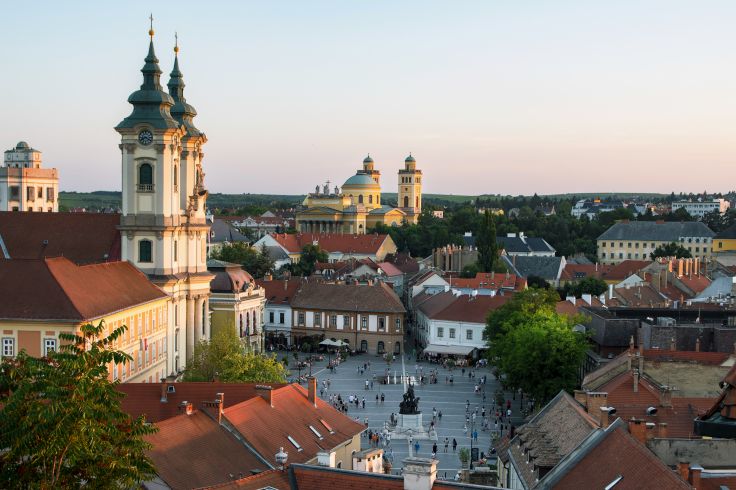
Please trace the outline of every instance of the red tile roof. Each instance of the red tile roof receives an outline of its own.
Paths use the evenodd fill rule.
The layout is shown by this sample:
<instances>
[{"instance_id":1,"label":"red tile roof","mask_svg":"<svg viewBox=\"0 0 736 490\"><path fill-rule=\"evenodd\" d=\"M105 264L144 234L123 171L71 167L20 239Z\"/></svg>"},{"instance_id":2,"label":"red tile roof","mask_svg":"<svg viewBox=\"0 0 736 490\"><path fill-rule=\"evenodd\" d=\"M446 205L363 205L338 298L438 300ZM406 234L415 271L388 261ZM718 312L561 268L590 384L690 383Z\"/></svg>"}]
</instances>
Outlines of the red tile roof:
<instances>
[{"instance_id":1,"label":"red tile roof","mask_svg":"<svg viewBox=\"0 0 736 490\"><path fill-rule=\"evenodd\" d=\"M282 446L289 455L289 461L295 463L306 462L316 457L317 452L327 449L331 449L353 438L364 430L365 426L340 413L331 406L317 397L316 408L309 403L306 390L299 385L291 384L271 391L272 407L261 397L255 397L224 410L224 417L247 441L249 445L262 455L274 454ZM289 435L302 447L301 452L289 441ZM311 430L310 425L319 433L321 439ZM321 421L327 422L326 427Z\"/></svg>"},{"instance_id":2,"label":"red tile roof","mask_svg":"<svg viewBox=\"0 0 736 490\"><path fill-rule=\"evenodd\" d=\"M654 454L628 434L623 427L607 431L602 441L588 451L581 460L576 462L552 488L559 489L599 489L604 488L618 478L623 477L615 486L616 490L636 490L644 488L651 490L670 490L679 488L686 489L691 487L658 459Z\"/></svg>"},{"instance_id":3,"label":"red tile roof","mask_svg":"<svg viewBox=\"0 0 736 490\"><path fill-rule=\"evenodd\" d=\"M393 264L389 262L381 262L377 264L381 269L385 275L389 277L400 276L404 274L400 269Z\"/></svg>"},{"instance_id":4,"label":"red tile roof","mask_svg":"<svg viewBox=\"0 0 736 490\"><path fill-rule=\"evenodd\" d=\"M270 234L276 241L290 253L300 253L304 246L317 242L321 249L328 252L356 253L361 254L376 254L380 248L390 236L383 234L323 234L301 233L299 234Z\"/></svg>"},{"instance_id":5,"label":"red tile roof","mask_svg":"<svg viewBox=\"0 0 736 490\"><path fill-rule=\"evenodd\" d=\"M666 307L669 301L663 297L653 286L648 284L633 286L629 288L623 287L615 288L614 292L617 300L626 306L633 307L641 306L650 307Z\"/></svg>"},{"instance_id":6,"label":"red tile roof","mask_svg":"<svg viewBox=\"0 0 736 490\"><path fill-rule=\"evenodd\" d=\"M679 361L692 362L700 364L717 366L722 364L730 358L730 353L713 352L679 351L656 349L648 349L644 351L644 356L646 360L675 361ZM625 353L621 355L627 355Z\"/></svg>"},{"instance_id":7,"label":"red tile roof","mask_svg":"<svg viewBox=\"0 0 736 490\"><path fill-rule=\"evenodd\" d=\"M513 274L477 273L474 278L461 278L457 277L447 278L447 281L454 287L476 289L490 289L494 290L503 289L519 290L519 287L525 285L526 281ZM521 285L522 280L524 284Z\"/></svg>"},{"instance_id":8,"label":"red tile roof","mask_svg":"<svg viewBox=\"0 0 736 490\"><path fill-rule=\"evenodd\" d=\"M157 473L171 488L189 488L207 486L231 481L233 477L237 478L250 475L253 470L267 470L268 466L224 428L202 411L196 411L190 415L182 414L157 423L159 431L144 438L154 446L148 453L155 465Z\"/></svg>"},{"instance_id":9,"label":"red tile roof","mask_svg":"<svg viewBox=\"0 0 736 490\"><path fill-rule=\"evenodd\" d=\"M269 304L279 304L290 305L292 300L302 283L301 279L289 279L281 280L273 279L269 280L261 279L256 280L256 284L265 289L265 298Z\"/></svg>"},{"instance_id":10,"label":"red tile roof","mask_svg":"<svg viewBox=\"0 0 736 490\"><path fill-rule=\"evenodd\" d=\"M63 256L76 263L89 263L121 260L121 238L117 227L120 223L120 214L79 213L0 212L0 242L4 243L10 259L38 259ZM0 247L0 260L6 257Z\"/></svg>"},{"instance_id":11,"label":"red tile roof","mask_svg":"<svg viewBox=\"0 0 736 490\"><path fill-rule=\"evenodd\" d=\"M430 295L422 293L415 298L414 306L430 319L474 323L481 323L485 324L488 313L498 308L511 299L512 294L508 293L504 295L478 295L474 297L467 294L457 296L451 291Z\"/></svg>"},{"instance_id":12,"label":"red tile roof","mask_svg":"<svg viewBox=\"0 0 736 490\"><path fill-rule=\"evenodd\" d=\"M60 257L36 260L13 259L0 261L0 296L3 300L0 304L0 318L43 320L60 320L79 321L90 320L131 307L167 297L166 293L153 284L145 275L128 262L111 262L79 266L65 258Z\"/></svg>"},{"instance_id":13,"label":"red tile roof","mask_svg":"<svg viewBox=\"0 0 736 490\"><path fill-rule=\"evenodd\" d=\"M701 292L705 289L711 284L711 280L707 277L702 275L698 275L686 276L684 275L677 278L685 285L685 286L697 294Z\"/></svg>"},{"instance_id":14,"label":"red tile roof","mask_svg":"<svg viewBox=\"0 0 736 490\"><path fill-rule=\"evenodd\" d=\"M614 266L610 265L596 264L575 264L567 263L563 269L560 278L561 281L576 281L589 277L602 278L603 274L608 274Z\"/></svg>"},{"instance_id":15,"label":"red tile roof","mask_svg":"<svg viewBox=\"0 0 736 490\"><path fill-rule=\"evenodd\" d=\"M633 389L633 375L630 370L620 374L600 387L595 391L608 393L606 404L617 409L616 416L626 421L634 418L656 423L667 423L667 437L674 438L690 438L694 436L694 419L700 414L705 413L713 404L716 398L694 398L672 397L672 407L660 407L660 390L644 377L640 379L637 393ZM656 407L658 410L656 415L652 416L647 415L647 407Z\"/></svg>"},{"instance_id":16,"label":"red tile roof","mask_svg":"<svg viewBox=\"0 0 736 490\"><path fill-rule=\"evenodd\" d=\"M249 490L262 490L271 487L278 490L290 490L291 488L289 477L290 473L287 467L287 470L274 469L233 481L211 486L204 487L195 490L213 489L224 490L234 489Z\"/></svg>"},{"instance_id":17,"label":"red tile roof","mask_svg":"<svg viewBox=\"0 0 736 490\"><path fill-rule=\"evenodd\" d=\"M631 275L635 274L652 263L652 261L640 260L625 260L611 267L606 271L602 272L600 278L606 281L620 281L625 279Z\"/></svg>"},{"instance_id":18,"label":"red tile roof","mask_svg":"<svg viewBox=\"0 0 736 490\"><path fill-rule=\"evenodd\" d=\"M713 476L706 476L701 473L700 486L696 490L721 490L736 489L736 475L721 476L715 473Z\"/></svg>"},{"instance_id":19,"label":"red tile roof","mask_svg":"<svg viewBox=\"0 0 736 490\"><path fill-rule=\"evenodd\" d=\"M167 393L167 402L161 402L161 383L126 383L117 385L116 389L126 395L121 402L123 410L133 417L145 416L148 422L159 422L180 414L179 404L183 401L187 401L193 404L195 409L200 409L204 401L213 401L218 393L224 393L224 403L225 409L229 407L257 396L254 383L187 382L170 384L174 387L175 393ZM285 384L270 384L277 389Z\"/></svg>"},{"instance_id":20,"label":"red tile roof","mask_svg":"<svg viewBox=\"0 0 736 490\"><path fill-rule=\"evenodd\" d=\"M335 284L309 282L304 284L295 295L291 303L293 308L313 309L333 311L368 312L395 313L404 314L406 310L395 292L385 283L380 282L375 285Z\"/></svg>"}]
</instances>

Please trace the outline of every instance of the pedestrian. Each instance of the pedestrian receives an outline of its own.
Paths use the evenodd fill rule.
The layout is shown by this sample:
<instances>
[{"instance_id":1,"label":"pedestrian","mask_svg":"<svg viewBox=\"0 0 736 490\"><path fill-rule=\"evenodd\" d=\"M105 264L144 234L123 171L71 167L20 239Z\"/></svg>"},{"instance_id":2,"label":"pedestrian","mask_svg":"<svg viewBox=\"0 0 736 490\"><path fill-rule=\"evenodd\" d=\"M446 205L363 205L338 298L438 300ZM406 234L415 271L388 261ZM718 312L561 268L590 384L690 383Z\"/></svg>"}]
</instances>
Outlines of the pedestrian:
<instances>
[{"instance_id":1,"label":"pedestrian","mask_svg":"<svg viewBox=\"0 0 736 490\"><path fill-rule=\"evenodd\" d=\"M419 441L417 441L414 443L415 455L419 453L420 447Z\"/></svg>"},{"instance_id":2,"label":"pedestrian","mask_svg":"<svg viewBox=\"0 0 736 490\"><path fill-rule=\"evenodd\" d=\"M366 401L365 397L363 397L361 402L362 404L362 408L365 409Z\"/></svg>"},{"instance_id":3,"label":"pedestrian","mask_svg":"<svg viewBox=\"0 0 736 490\"><path fill-rule=\"evenodd\" d=\"M436 441L434 444L433 442L432 453L432 457L434 458L437 452L437 446Z\"/></svg>"},{"instance_id":4,"label":"pedestrian","mask_svg":"<svg viewBox=\"0 0 736 490\"><path fill-rule=\"evenodd\" d=\"M512 414L512 412L511 408L508 408L506 414L508 418L510 418Z\"/></svg>"},{"instance_id":5,"label":"pedestrian","mask_svg":"<svg viewBox=\"0 0 736 490\"><path fill-rule=\"evenodd\" d=\"M370 382L370 389L373 390L374 386L374 382L372 379Z\"/></svg>"},{"instance_id":6,"label":"pedestrian","mask_svg":"<svg viewBox=\"0 0 736 490\"><path fill-rule=\"evenodd\" d=\"M463 429L464 433L464 435L467 435L468 429L468 428L467 424L465 424Z\"/></svg>"},{"instance_id":7,"label":"pedestrian","mask_svg":"<svg viewBox=\"0 0 736 490\"><path fill-rule=\"evenodd\" d=\"M379 395L377 392L375 399L376 405L378 405L379 401Z\"/></svg>"},{"instance_id":8,"label":"pedestrian","mask_svg":"<svg viewBox=\"0 0 736 490\"><path fill-rule=\"evenodd\" d=\"M447 453L448 451L449 441L450 440L446 437L444 441L444 452Z\"/></svg>"},{"instance_id":9,"label":"pedestrian","mask_svg":"<svg viewBox=\"0 0 736 490\"><path fill-rule=\"evenodd\" d=\"M473 439L476 443L478 440L478 434L477 430L474 430L472 436L473 434Z\"/></svg>"},{"instance_id":10,"label":"pedestrian","mask_svg":"<svg viewBox=\"0 0 736 490\"><path fill-rule=\"evenodd\" d=\"M442 416L442 413L443 412L439 411L438 415L438 419L441 423Z\"/></svg>"},{"instance_id":11,"label":"pedestrian","mask_svg":"<svg viewBox=\"0 0 736 490\"><path fill-rule=\"evenodd\" d=\"M380 400L382 406L384 402L384 400L385 398L383 393L381 393Z\"/></svg>"},{"instance_id":12,"label":"pedestrian","mask_svg":"<svg viewBox=\"0 0 736 490\"><path fill-rule=\"evenodd\" d=\"M453 452L456 452L457 444L457 442L455 438L453 438L452 442L452 446Z\"/></svg>"}]
</instances>

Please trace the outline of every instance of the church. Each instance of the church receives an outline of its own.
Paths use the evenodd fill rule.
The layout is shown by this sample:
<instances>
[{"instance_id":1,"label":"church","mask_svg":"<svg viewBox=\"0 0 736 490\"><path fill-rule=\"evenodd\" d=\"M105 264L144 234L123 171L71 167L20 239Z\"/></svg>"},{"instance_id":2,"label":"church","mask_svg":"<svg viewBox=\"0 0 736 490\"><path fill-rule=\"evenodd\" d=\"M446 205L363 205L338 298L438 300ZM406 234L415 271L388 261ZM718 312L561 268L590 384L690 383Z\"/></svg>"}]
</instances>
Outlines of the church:
<instances>
[{"instance_id":1,"label":"church","mask_svg":"<svg viewBox=\"0 0 736 490\"><path fill-rule=\"evenodd\" d=\"M296 216L296 227L299 232L308 233L329 233L364 234L378 224L390 226L398 226L404 223L416 224L421 213L422 201L422 171L416 168L416 159L410 154L405 160L403 169L398 170L398 208L382 204L380 176L380 171L375 169L374 161L369 155L364 159L362 168L345 181L341 189L337 187L331 190L328 182L320 191L320 186L316 186L315 192L308 194Z\"/></svg>"}]
</instances>

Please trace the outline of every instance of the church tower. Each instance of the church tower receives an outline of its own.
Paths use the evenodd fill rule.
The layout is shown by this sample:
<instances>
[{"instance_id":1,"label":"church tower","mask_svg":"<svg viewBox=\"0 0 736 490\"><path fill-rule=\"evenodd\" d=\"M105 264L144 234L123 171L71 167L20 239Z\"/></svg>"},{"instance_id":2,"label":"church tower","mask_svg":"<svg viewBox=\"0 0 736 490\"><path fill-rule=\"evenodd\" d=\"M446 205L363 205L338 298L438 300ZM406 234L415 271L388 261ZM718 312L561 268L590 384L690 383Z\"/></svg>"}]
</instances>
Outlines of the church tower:
<instances>
[{"instance_id":1,"label":"church tower","mask_svg":"<svg viewBox=\"0 0 736 490\"><path fill-rule=\"evenodd\" d=\"M374 162L369 153L363 161L363 172L371 177L375 180L376 184L380 185L380 171L374 169Z\"/></svg>"},{"instance_id":2,"label":"church tower","mask_svg":"<svg viewBox=\"0 0 736 490\"><path fill-rule=\"evenodd\" d=\"M127 99L133 107L132 113L114 128L121 135L122 169L122 214L119 228L122 236L122 258L131 262L172 297L167 317L167 372L176 374L184 369L187 358L192 356L195 343L204 338L209 338L209 283L212 277L206 266L206 244L209 231L205 216L206 191L201 163L203 155L201 146L208 140L191 122L197 111L186 102L183 94L184 84L178 63L178 41L175 49L175 61L169 84L171 96L163 90L160 81L161 73L153 44L154 31L151 26L149 49L143 68L143 85Z\"/></svg>"},{"instance_id":3,"label":"church tower","mask_svg":"<svg viewBox=\"0 0 736 490\"><path fill-rule=\"evenodd\" d=\"M405 168L398 171L398 207L406 213L407 222L416 224L421 213L422 197L421 191L422 189L422 171L416 168L416 161L411 154L405 159Z\"/></svg>"}]
</instances>

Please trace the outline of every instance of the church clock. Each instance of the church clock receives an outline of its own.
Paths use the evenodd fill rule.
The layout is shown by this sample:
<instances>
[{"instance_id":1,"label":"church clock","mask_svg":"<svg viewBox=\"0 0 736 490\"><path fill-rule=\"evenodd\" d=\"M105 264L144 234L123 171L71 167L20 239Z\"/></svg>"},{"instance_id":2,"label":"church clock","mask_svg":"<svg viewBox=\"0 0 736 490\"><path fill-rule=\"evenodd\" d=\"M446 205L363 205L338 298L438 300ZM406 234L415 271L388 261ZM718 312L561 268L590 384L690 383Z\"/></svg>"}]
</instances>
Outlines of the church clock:
<instances>
[{"instance_id":1,"label":"church clock","mask_svg":"<svg viewBox=\"0 0 736 490\"><path fill-rule=\"evenodd\" d=\"M144 130L139 133L138 138L139 142L143 145L148 145L152 143L153 139L153 134L148 130Z\"/></svg>"}]
</instances>

